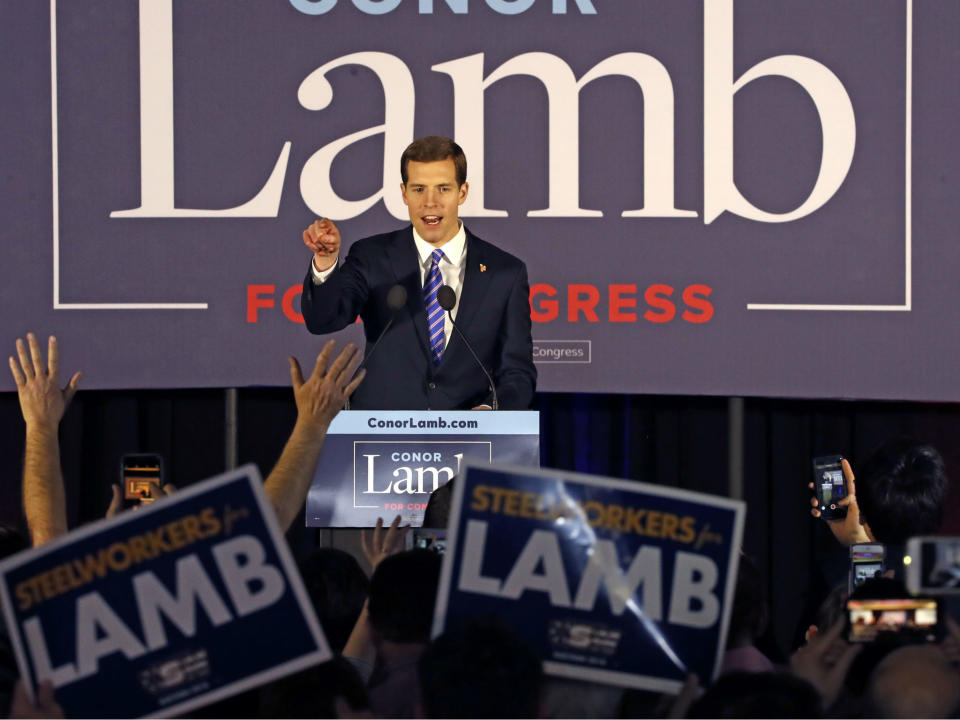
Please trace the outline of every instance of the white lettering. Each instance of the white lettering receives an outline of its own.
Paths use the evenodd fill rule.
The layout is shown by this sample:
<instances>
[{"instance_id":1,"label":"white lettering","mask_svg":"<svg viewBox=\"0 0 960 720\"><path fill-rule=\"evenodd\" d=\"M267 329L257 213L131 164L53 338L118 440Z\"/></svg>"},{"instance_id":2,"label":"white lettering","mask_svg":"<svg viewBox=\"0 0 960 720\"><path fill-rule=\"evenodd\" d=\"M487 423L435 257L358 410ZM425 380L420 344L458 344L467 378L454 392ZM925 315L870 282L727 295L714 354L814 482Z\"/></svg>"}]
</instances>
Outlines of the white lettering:
<instances>
[{"instance_id":1,"label":"white lettering","mask_svg":"<svg viewBox=\"0 0 960 720\"><path fill-rule=\"evenodd\" d=\"M720 607L719 601L713 591L718 579L718 571L714 562L705 556L679 551L676 556L668 622L696 628L706 628L714 624L719 617ZM691 609L691 600L699 601L700 609Z\"/></svg>"},{"instance_id":2,"label":"white lettering","mask_svg":"<svg viewBox=\"0 0 960 720\"><path fill-rule=\"evenodd\" d=\"M49 679L56 688L69 683L77 679L77 672L76 667L71 661L53 669L40 621L38 617L31 617L24 622L23 627L28 648L32 657L36 674L38 680Z\"/></svg>"},{"instance_id":3,"label":"white lettering","mask_svg":"<svg viewBox=\"0 0 960 720\"><path fill-rule=\"evenodd\" d=\"M413 473L410 467L402 466L392 472L393 477L399 478L392 486L393 492L412 494L416 491L413 481ZM421 484L422 486L422 477Z\"/></svg>"},{"instance_id":4,"label":"white lettering","mask_svg":"<svg viewBox=\"0 0 960 720\"><path fill-rule=\"evenodd\" d=\"M77 679L91 676L97 672L99 659L116 652L122 652L128 661L141 656L147 651L143 645L133 633L107 604L98 592L92 592L82 596L77 600L76 617Z\"/></svg>"},{"instance_id":5,"label":"white lettering","mask_svg":"<svg viewBox=\"0 0 960 720\"><path fill-rule=\"evenodd\" d=\"M196 600L201 604L214 626L221 626L233 618L195 554L179 559L176 563L176 595L172 595L152 571L143 572L133 578L133 585L146 643L151 651L167 645L167 637L161 617L161 612L187 637L192 637L196 632Z\"/></svg>"},{"instance_id":6,"label":"white lettering","mask_svg":"<svg viewBox=\"0 0 960 720\"><path fill-rule=\"evenodd\" d=\"M621 569L615 544L608 540L598 539L590 551L588 563L580 582L574 603L578 610L593 611L601 581L605 586L613 615L620 616L629 602L635 595L639 586L643 584L643 597L642 606L644 615L650 619L658 621L662 619L661 584L661 550L655 547L643 546L634 557L626 574Z\"/></svg>"},{"instance_id":7,"label":"white lettering","mask_svg":"<svg viewBox=\"0 0 960 720\"><path fill-rule=\"evenodd\" d=\"M458 582L458 589L469 592L492 596L500 596L501 584L498 579L482 576L482 565L485 552L485 543L487 526L487 522L476 520L468 520L462 558L460 576Z\"/></svg>"},{"instance_id":8,"label":"white lettering","mask_svg":"<svg viewBox=\"0 0 960 720\"><path fill-rule=\"evenodd\" d=\"M277 217L291 144L285 141L278 159L266 183L252 199L236 207L220 210L175 208L174 203L174 145L172 0L139 0L140 84L141 203L136 209L111 211L110 218L174 217Z\"/></svg>"},{"instance_id":9,"label":"white lettering","mask_svg":"<svg viewBox=\"0 0 960 720\"><path fill-rule=\"evenodd\" d=\"M304 165L300 179L300 190L305 203L315 214L337 220L352 218L366 211L382 198L389 213L397 219L406 219L408 215L396 182L398 161L407 145L413 140L413 130L415 95L412 76L404 63L393 55L377 52L360 52L341 57L323 65L309 74L300 85L297 98L304 108L317 111L326 108L332 100L333 90L325 75L330 70L347 65L361 65L374 72L380 81L384 92L385 123L353 133L328 144L312 155ZM331 169L337 155L352 144L383 133L383 181L379 190L365 199L350 202L340 197L332 187ZM395 188L390 192L385 192L385 188Z\"/></svg>"},{"instance_id":10,"label":"white lettering","mask_svg":"<svg viewBox=\"0 0 960 720\"><path fill-rule=\"evenodd\" d=\"M417 484L417 488L416 492L422 493L435 491L441 485L449 481L455 474L453 469L448 467L435 468L433 467L418 467L416 470ZM428 490L424 489L424 475L430 475L432 480L432 488ZM445 475L442 483L440 477L441 473Z\"/></svg>"},{"instance_id":11,"label":"white lettering","mask_svg":"<svg viewBox=\"0 0 960 720\"><path fill-rule=\"evenodd\" d=\"M487 0L488 6L496 12L506 15L513 15L522 13L529 9L533 4L534 0Z\"/></svg>"},{"instance_id":12,"label":"white lettering","mask_svg":"<svg viewBox=\"0 0 960 720\"><path fill-rule=\"evenodd\" d=\"M374 486L375 474L375 458L379 457L379 455L364 455L367 459L367 493L372 493L381 494L390 492L390 486L389 486L383 490L376 490Z\"/></svg>"},{"instance_id":13,"label":"white lettering","mask_svg":"<svg viewBox=\"0 0 960 720\"><path fill-rule=\"evenodd\" d=\"M820 208L836 193L846 176L852 162L856 138L855 116L849 96L840 80L825 66L809 58L797 55L783 55L767 59L754 66L733 83L733 0L711 0L704 4L704 224L710 224L725 211L760 222L788 222L808 215ZM822 132L822 149L819 173L814 187L805 201L792 212L770 213L758 209L743 196L734 182L734 149L733 144L734 94L754 80L766 76L780 76L795 81L810 95L818 114Z\"/></svg>"},{"instance_id":14,"label":"white lettering","mask_svg":"<svg viewBox=\"0 0 960 720\"><path fill-rule=\"evenodd\" d=\"M242 617L269 606L276 602L282 596L286 586L283 576L277 568L264 562L266 556L263 546L254 536L240 536L214 546L212 552L237 614ZM251 589L255 585L260 585L258 590Z\"/></svg>"},{"instance_id":15,"label":"white lettering","mask_svg":"<svg viewBox=\"0 0 960 720\"><path fill-rule=\"evenodd\" d=\"M536 530L531 535L504 584L502 591L502 597L517 599L527 590L543 591L549 594L552 606L569 607L571 603L569 591L556 535L552 531ZM543 574L535 572L542 563Z\"/></svg>"},{"instance_id":16,"label":"white lettering","mask_svg":"<svg viewBox=\"0 0 960 720\"><path fill-rule=\"evenodd\" d=\"M644 150L643 209L623 211L623 217L697 217L696 211L676 209L674 195L674 98L672 82L666 68L652 56L640 53L620 53L597 64L578 81L566 61L552 54L533 52L512 58L483 79L483 53L432 66L432 70L450 75L454 85L454 112L456 135L467 156L471 158L471 192L460 213L465 216L506 216L506 212L486 209L483 202L485 173L483 165L485 135L483 107L485 90L508 76L525 75L537 78L546 88L549 105L548 132L549 154L549 208L527 212L529 217L602 217L602 211L582 209L579 203L579 95L586 85L600 77L623 76L633 79L640 87L644 98Z\"/></svg>"}]
</instances>

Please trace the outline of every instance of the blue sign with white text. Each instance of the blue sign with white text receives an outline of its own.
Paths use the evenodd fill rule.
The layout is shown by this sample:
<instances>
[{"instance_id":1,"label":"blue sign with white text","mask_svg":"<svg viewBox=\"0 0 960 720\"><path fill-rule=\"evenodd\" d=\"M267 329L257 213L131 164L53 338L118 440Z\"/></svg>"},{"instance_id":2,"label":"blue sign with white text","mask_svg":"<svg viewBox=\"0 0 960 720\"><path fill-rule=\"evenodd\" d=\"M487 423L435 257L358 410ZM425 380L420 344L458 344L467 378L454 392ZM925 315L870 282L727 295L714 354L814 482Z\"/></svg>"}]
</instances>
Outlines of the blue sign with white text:
<instances>
[{"instance_id":1,"label":"blue sign with white text","mask_svg":"<svg viewBox=\"0 0 960 720\"><path fill-rule=\"evenodd\" d=\"M312 527L373 527L378 519L399 514L404 524L421 526L431 494L459 473L462 465L469 461L479 464L490 462L537 467L539 463L539 413L531 411L502 411L486 413L467 411L343 411L331 424L306 502L306 525Z\"/></svg>"},{"instance_id":2,"label":"blue sign with white text","mask_svg":"<svg viewBox=\"0 0 960 720\"><path fill-rule=\"evenodd\" d=\"M71 533L33 551L14 556L0 565L0 576L5 615L22 674L31 686L46 677L53 681L57 699L68 717L124 717L174 715L332 657L266 498L255 466L248 467L194 486L138 512L130 512Z\"/></svg>"},{"instance_id":3,"label":"blue sign with white text","mask_svg":"<svg viewBox=\"0 0 960 720\"><path fill-rule=\"evenodd\" d=\"M539 653L548 673L629 687L674 691L691 672L706 683L715 676L724 647L735 581L745 507L742 502L640 483L555 471L468 465L455 486L449 533L433 633L476 616L497 615Z\"/></svg>"}]
</instances>

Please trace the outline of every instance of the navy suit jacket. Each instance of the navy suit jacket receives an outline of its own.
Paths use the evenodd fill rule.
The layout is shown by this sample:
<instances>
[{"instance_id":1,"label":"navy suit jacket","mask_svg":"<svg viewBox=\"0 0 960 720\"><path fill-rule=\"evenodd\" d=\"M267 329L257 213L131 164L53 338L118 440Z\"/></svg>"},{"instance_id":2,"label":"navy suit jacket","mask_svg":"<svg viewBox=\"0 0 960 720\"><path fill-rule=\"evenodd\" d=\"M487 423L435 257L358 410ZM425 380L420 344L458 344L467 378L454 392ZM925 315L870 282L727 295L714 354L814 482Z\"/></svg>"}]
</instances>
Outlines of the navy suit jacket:
<instances>
[{"instance_id":1,"label":"navy suit jacket","mask_svg":"<svg viewBox=\"0 0 960 720\"><path fill-rule=\"evenodd\" d=\"M438 365L434 366L430 359L425 306L422 298L421 269L411 227L359 240L352 245L346 258L322 284L316 285L308 268L300 304L307 328L314 334L330 333L346 327L359 316L363 321L366 340L367 376L350 399L353 409L467 409L491 401L488 382L455 329ZM528 279L524 262L477 237L467 230L465 269L456 316L457 324L493 377L501 409L528 409L532 401L537 373L533 363ZM385 298L396 283L405 287L408 299L371 357L370 350L392 315Z\"/></svg>"}]
</instances>

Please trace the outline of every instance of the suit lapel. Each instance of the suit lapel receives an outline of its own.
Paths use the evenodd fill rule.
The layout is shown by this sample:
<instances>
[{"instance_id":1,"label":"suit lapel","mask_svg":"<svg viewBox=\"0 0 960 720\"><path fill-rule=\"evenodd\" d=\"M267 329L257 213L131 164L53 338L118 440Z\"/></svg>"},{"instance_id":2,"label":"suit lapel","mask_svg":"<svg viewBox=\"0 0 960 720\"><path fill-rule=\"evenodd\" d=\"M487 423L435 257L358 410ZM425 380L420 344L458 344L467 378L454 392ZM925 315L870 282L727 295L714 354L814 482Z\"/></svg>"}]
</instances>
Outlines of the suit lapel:
<instances>
[{"instance_id":1,"label":"suit lapel","mask_svg":"<svg viewBox=\"0 0 960 720\"><path fill-rule=\"evenodd\" d=\"M396 241L390 244L387 251L388 263L395 275L395 281L403 286L407 292L407 307L413 321L414 328L423 348L428 347L427 323L426 312L422 296L421 273L419 258L413 238L412 225L404 230L398 231Z\"/></svg>"},{"instance_id":2,"label":"suit lapel","mask_svg":"<svg viewBox=\"0 0 960 720\"><path fill-rule=\"evenodd\" d=\"M483 244L474 237L467 231L467 242L466 265L463 283L461 290L456 318L457 324L463 332L469 336L468 329L483 301L489 287L492 274L484 263L486 262Z\"/></svg>"}]
</instances>

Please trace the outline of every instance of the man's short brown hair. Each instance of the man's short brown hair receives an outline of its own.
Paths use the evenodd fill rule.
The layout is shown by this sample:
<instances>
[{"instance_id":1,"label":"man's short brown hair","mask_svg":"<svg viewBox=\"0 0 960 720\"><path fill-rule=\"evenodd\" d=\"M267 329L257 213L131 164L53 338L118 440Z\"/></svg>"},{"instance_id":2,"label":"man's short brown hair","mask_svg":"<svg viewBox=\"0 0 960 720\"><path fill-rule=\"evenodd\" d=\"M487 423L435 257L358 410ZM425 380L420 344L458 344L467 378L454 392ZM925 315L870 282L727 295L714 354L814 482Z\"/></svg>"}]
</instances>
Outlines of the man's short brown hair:
<instances>
[{"instance_id":1,"label":"man's short brown hair","mask_svg":"<svg viewBox=\"0 0 960 720\"><path fill-rule=\"evenodd\" d=\"M462 149L453 139L442 136L429 136L416 140L407 147L401 157L401 176L404 186L408 181L407 165L409 161L422 162L435 162L451 158L455 164L457 185L461 186L466 181L467 171L466 157Z\"/></svg>"}]
</instances>

